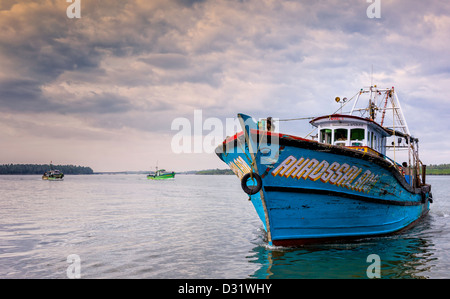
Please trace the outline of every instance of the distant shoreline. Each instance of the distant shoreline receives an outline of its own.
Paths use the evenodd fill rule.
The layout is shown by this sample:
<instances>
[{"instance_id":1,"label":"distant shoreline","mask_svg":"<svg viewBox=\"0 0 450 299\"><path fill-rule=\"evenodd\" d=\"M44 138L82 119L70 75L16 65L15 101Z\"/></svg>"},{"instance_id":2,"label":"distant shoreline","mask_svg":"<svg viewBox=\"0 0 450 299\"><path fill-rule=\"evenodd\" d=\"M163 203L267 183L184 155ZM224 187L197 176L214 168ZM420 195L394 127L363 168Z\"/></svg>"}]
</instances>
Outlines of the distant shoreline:
<instances>
[{"instance_id":1,"label":"distant shoreline","mask_svg":"<svg viewBox=\"0 0 450 299\"><path fill-rule=\"evenodd\" d=\"M0 175L41 175L50 169L49 164L4 164L0 166ZM70 165L54 165L53 168L61 171L66 175L96 175L109 174L113 175L120 174L139 174L146 175L153 172L151 171L104 171L94 172L91 167ZM179 175L235 175L231 169L217 169L195 170L176 172L175 173ZM427 165L426 173L427 177L431 175L435 176L450 175L450 164L431 165Z\"/></svg>"},{"instance_id":2,"label":"distant shoreline","mask_svg":"<svg viewBox=\"0 0 450 299\"><path fill-rule=\"evenodd\" d=\"M97 172L86 174L88 173L70 174L64 174L67 175L118 175L122 174L127 175L135 175L139 174L146 175L150 172L128 171L122 171L120 172ZM188 171L184 171L186 172L174 172L178 175L233 175L234 173L230 174L216 173L200 173ZM0 173L0 177L2 175L41 175L44 173ZM450 176L450 174L427 174L427 176ZM202 171L197 171L200 172Z\"/></svg>"},{"instance_id":3,"label":"distant shoreline","mask_svg":"<svg viewBox=\"0 0 450 299\"><path fill-rule=\"evenodd\" d=\"M46 172L50 170L51 168L60 170L63 173L67 175L86 174L93 174L94 172L92 168L84 166L68 165L54 165L50 166L49 164L2 164L0 167L0 174L7 175L41 175Z\"/></svg>"},{"instance_id":4,"label":"distant shoreline","mask_svg":"<svg viewBox=\"0 0 450 299\"><path fill-rule=\"evenodd\" d=\"M0 175L41 175L51 169L49 164L4 164L0 166ZM58 169L66 175L106 175L129 174L138 174L147 175L153 171L104 171L94 172L90 167L70 165L53 165L53 169ZM234 173L229 169L208 169L206 170L195 170L179 172L176 172L176 174L181 175L233 175Z\"/></svg>"},{"instance_id":5,"label":"distant shoreline","mask_svg":"<svg viewBox=\"0 0 450 299\"><path fill-rule=\"evenodd\" d=\"M234 174L231 169L210 169L206 170L194 170L178 172L174 172L178 175L234 175ZM145 175L153 171L119 171L117 172L96 172L92 173L95 175L106 174L145 174ZM170 172L172 171L167 171Z\"/></svg>"}]
</instances>

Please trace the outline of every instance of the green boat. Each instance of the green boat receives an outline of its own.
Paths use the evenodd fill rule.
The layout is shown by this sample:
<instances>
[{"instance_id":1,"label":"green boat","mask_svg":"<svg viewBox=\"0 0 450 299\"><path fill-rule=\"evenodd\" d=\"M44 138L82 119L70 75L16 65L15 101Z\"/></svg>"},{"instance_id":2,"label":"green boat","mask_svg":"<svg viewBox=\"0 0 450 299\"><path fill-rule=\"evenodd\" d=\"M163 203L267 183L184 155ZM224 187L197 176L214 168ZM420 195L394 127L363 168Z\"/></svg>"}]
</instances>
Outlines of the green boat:
<instances>
[{"instance_id":1,"label":"green boat","mask_svg":"<svg viewBox=\"0 0 450 299\"><path fill-rule=\"evenodd\" d=\"M149 174L147 175L147 179L156 180L170 179L175 177L175 172L165 172L165 170L164 169L158 170L158 167L156 167L156 170L154 174Z\"/></svg>"},{"instance_id":2,"label":"green boat","mask_svg":"<svg viewBox=\"0 0 450 299\"><path fill-rule=\"evenodd\" d=\"M42 175L42 179L45 180L63 180L64 174L59 170L54 169L54 168L51 161L50 166L50 170L46 172Z\"/></svg>"}]
</instances>

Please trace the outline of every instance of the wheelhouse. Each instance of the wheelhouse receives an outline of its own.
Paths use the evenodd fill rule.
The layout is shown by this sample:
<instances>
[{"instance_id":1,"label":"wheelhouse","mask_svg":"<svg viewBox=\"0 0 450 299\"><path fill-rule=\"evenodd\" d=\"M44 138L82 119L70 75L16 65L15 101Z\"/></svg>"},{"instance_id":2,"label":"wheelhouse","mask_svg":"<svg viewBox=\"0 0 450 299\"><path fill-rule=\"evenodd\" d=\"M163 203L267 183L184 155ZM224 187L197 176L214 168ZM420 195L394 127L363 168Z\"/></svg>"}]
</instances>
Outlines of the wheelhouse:
<instances>
[{"instance_id":1,"label":"wheelhouse","mask_svg":"<svg viewBox=\"0 0 450 299\"><path fill-rule=\"evenodd\" d=\"M348 147L354 149L366 152L376 152L385 155L386 153L386 138L390 136L391 134L378 124L372 120L355 116L347 115L334 114L332 115L324 116L313 119L310 123L318 128L318 142L326 144Z\"/></svg>"}]
</instances>

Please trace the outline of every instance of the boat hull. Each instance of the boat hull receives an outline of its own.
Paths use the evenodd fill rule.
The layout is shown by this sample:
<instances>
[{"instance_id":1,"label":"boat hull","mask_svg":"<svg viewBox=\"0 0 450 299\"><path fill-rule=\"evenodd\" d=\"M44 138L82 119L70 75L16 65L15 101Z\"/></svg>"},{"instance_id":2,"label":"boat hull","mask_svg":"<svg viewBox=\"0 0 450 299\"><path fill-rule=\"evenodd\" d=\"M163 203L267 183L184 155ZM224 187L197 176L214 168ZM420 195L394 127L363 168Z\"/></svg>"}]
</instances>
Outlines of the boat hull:
<instances>
[{"instance_id":1,"label":"boat hull","mask_svg":"<svg viewBox=\"0 0 450 299\"><path fill-rule=\"evenodd\" d=\"M155 180L159 180L170 179L175 177L175 173L169 173L167 174L163 174L158 176L148 175L147 174L147 179Z\"/></svg>"},{"instance_id":2,"label":"boat hull","mask_svg":"<svg viewBox=\"0 0 450 299\"><path fill-rule=\"evenodd\" d=\"M52 180L50 181L57 180L63 180L64 175L62 174L58 175L53 175L49 176L43 175L42 178L44 180Z\"/></svg>"},{"instance_id":3,"label":"boat hull","mask_svg":"<svg viewBox=\"0 0 450 299\"><path fill-rule=\"evenodd\" d=\"M430 188L414 188L408 185L403 177L389 161L379 156L342 147L321 144L314 141L281 134L269 133L272 138L269 151L262 153L260 149L265 147L253 141L258 139L259 131L251 130L250 139L253 144L248 145L242 132L224 141L224 144L216 149L217 154L241 179L248 173L261 178L261 189L256 193L249 196L252 203L268 234L269 244L287 246L368 237L395 233L408 227L427 214L429 207ZM244 183L250 186L257 184L256 180L250 179ZM258 149L252 153L251 148Z\"/></svg>"}]
</instances>

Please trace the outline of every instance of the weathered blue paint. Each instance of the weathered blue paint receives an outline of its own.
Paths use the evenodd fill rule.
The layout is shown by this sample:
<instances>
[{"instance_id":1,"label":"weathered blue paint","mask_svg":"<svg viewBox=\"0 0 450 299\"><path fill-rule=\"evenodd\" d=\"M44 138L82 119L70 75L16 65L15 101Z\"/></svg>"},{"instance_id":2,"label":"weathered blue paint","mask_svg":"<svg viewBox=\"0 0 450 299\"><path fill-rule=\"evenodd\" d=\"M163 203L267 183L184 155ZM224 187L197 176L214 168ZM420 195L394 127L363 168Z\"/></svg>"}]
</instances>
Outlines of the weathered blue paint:
<instances>
[{"instance_id":1,"label":"weathered blue paint","mask_svg":"<svg viewBox=\"0 0 450 299\"><path fill-rule=\"evenodd\" d=\"M268 234L269 243L277 245L290 245L331 239L356 238L387 234L401 230L414 223L429 211L429 188L414 188L408 185L405 179L391 163L382 157L342 147L322 144L314 141L286 135L258 131L248 116L239 115L247 125L246 130L226 140L216 150L217 155L241 178L251 170L262 178L262 188L260 192L249 197ZM253 185L250 178L248 184Z\"/></svg>"}]
</instances>

